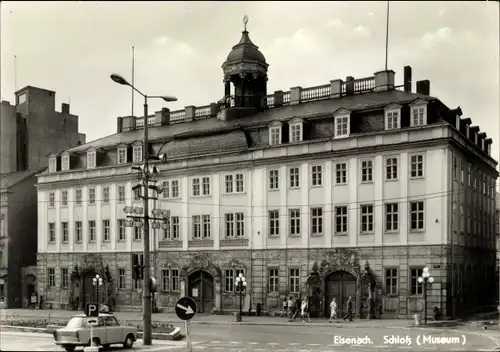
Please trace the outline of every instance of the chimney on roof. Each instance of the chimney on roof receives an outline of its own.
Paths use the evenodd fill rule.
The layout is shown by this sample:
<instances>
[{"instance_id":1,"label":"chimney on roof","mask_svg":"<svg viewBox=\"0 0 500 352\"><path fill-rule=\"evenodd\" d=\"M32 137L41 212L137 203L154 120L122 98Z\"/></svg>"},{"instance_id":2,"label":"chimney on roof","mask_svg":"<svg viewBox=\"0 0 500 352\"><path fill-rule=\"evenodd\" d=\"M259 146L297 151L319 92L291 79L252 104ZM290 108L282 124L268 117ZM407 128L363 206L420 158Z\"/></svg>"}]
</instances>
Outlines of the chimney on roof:
<instances>
[{"instance_id":1,"label":"chimney on roof","mask_svg":"<svg viewBox=\"0 0 500 352\"><path fill-rule=\"evenodd\" d=\"M66 103L62 103L61 108L61 113L64 114L70 114L70 105Z\"/></svg>"},{"instance_id":2,"label":"chimney on roof","mask_svg":"<svg viewBox=\"0 0 500 352\"><path fill-rule=\"evenodd\" d=\"M121 117L117 117L117 133L121 133L122 131L122 119Z\"/></svg>"},{"instance_id":3,"label":"chimney on roof","mask_svg":"<svg viewBox=\"0 0 500 352\"><path fill-rule=\"evenodd\" d=\"M478 135L478 143L480 148L484 151L485 151L485 142L484 142L487 136L485 132L479 132Z\"/></svg>"},{"instance_id":4,"label":"chimney on roof","mask_svg":"<svg viewBox=\"0 0 500 352\"><path fill-rule=\"evenodd\" d=\"M394 90L394 80L395 72L391 70L387 70L385 71L381 71L374 73L375 79L375 84L374 91L383 91Z\"/></svg>"},{"instance_id":5,"label":"chimney on roof","mask_svg":"<svg viewBox=\"0 0 500 352\"><path fill-rule=\"evenodd\" d=\"M354 77L350 76L349 76L347 77L346 78L346 95L353 95L355 90L354 81L355 80Z\"/></svg>"},{"instance_id":6,"label":"chimney on roof","mask_svg":"<svg viewBox=\"0 0 500 352\"><path fill-rule=\"evenodd\" d=\"M166 125L170 123L170 110L167 108L162 108L162 110L160 111L155 112L155 121L154 126L158 127L159 126Z\"/></svg>"},{"instance_id":7,"label":"chimney on roof","mask_svg":"<svg viewBox=\"0 0 500 352\"><path fill-rule=\"evenodd\" d=\"M428 96L430 95L430 81L428 80L420 80L422 81L417 81L416 84L417 93L420 94Z\"/></svg>"},{"instance_id":8,"label":"chimney on roof","mask_svg":"<svg viewBox=\"0 0 500 352\"><path fill-rule=\"evenodd\" d=\"M486 138L485 141L485 152L489 155L491 155L491 151L492 139L490 138Z\"/></svg>"},{"instance_id":9,"label":"chimney on roof","mask_svg":"<svg viewBox=\"0 0 500 352\"><path fill-rule=\"evenodd\" d=\"M404 91L408 93L411 93L412 85L412 69L411 67L407 65L408 66L404 66Z\"/></svg>"},{"instance_id":10,"label":"chimney on roof","mask_svg":"<svg viewBox=\"0 0 500 352\"><path fill-rule=\"evenodd\" d=\"M470 126L472 122L470 118L466 118L462 120L465 126L465 133L464 133L467 138L470 138Z\"/></svg>"},{"instance_id":11,"label":"chimney on roof","mask_svg":"<svg viewBox=\"0 0 500 352\"><path fill-rule=\"evenodd\" d=\"M481 129L477 126L473 126L469 127L469 138L471 141L477 145L478 143L478 134L480 130Z\"/></svg>"}]
</instances>

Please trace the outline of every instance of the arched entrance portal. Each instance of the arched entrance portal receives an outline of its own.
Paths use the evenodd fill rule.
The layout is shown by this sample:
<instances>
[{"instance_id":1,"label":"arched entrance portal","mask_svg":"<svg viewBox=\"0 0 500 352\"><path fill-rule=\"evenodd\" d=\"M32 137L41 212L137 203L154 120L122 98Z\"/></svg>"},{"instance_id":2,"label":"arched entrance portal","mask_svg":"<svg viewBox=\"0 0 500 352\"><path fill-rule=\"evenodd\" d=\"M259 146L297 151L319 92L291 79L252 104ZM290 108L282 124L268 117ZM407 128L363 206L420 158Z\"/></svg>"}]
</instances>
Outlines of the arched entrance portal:
<instances>
[{"instance_id":1,"label":"arched entrance portal","mask_svg":"<svg viewBox=\"0 0 500 352\"><path fill-rule=\"evenodd\" d=\"M188 276L188 296L194 299L197 305L198 311L200 313L210 313L214 306L214 277L206 271L199 270L199 271L194 272Z\"/></svg>"},{"instance_id":2,"label":"arched entrance portal","mask_svg":"<svg viewBox=\"0 0 500 352\"><path fill-rule=\"evenodd\" d=\"M97 298L95 295L93 280L97 273L95 270L87 270L82 276L83 281L82 294L82 306L85 307L86 303L92 302L96 302Z\"/></svg>"},{"instance_id":3,"label":"arched entrance portal","mask_svg":"<svg viewBox=\"0 0 500 352\"><path fill-rule=\"evenodd\" d=\"M355 277L351 274L345 271L337 271L332 273L325 278L325 314L328 318L330 315L330 303L335 296L337 303L337 316L340 317L344 315L346 311L346 304L349 296L352 297L353 307L353 313L356 313L356 290L357 282Z\"/></svg>"}]
</instances>

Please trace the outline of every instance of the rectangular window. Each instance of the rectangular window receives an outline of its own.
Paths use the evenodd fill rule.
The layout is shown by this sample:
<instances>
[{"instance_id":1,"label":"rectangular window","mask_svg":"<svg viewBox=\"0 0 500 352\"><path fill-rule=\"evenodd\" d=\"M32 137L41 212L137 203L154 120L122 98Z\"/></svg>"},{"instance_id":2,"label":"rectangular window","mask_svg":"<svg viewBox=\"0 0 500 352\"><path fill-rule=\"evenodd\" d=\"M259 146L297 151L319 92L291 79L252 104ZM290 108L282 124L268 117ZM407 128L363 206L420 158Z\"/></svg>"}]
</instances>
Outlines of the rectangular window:
<instances>
[{"instance_id":1,"label":"rectangular window","mask_svg":"<svg viewBox=\"0 0 500 352\"><path fill-rule=\"evenodd\" d=\"M289 174L290 180L289 178L290 183L289 184L290 188L298 188L299 186L299 168L295 167L289 169Z\"/></svg>"},{"instance_id":2,"label":"rectangular window","mask_svg":"<svg viewBox=\"0 0 500 352\"><path fill-rule=\"evenodd\" d=\"M472 166L469 162L468 164L468 186L470 187L472 184L471 180L472 176Z\"/></svg>"},{"instance_id":3,"label":"rectangular window","mask_svg":"<svg viewBox=\"0 0 500 352\"><path fill-rule=\"evenodd\" d=\"M239 237L244 237L245 233L245 228L244 213L240 213L235 213L236 221L236 236Z\"/></svg>"},{"instance_id":4,"label":"rectangular window","mask_svg":"<svg viewBox=\"0 0 500 352\"><path fill-rule=\"evenodd\" d=\"M83 234L83 226L82 221L75 221L75 239L76 243L80 243L82 242Z\"/></svg>"},{"instance_id":5,"label":"rectangular window","mask_svg":"<svg viewBox=\"0 0 500 352\"><path fill-rule=\"evenodd\" d=\"M270 170L269 173L269 189L271 190L275 190L279 189L279 170Z\"/></svg>"},{"instance_id":6,"label":"rectangular window","mask_svg":"<svg viewBox=\"0 0 500 352\"><path fill-rule=\"evenodd\" d=\"M312 186L321 186L322 184L322 166L320 165L316 165L318 166L312 166Z\"/></svg>"},{"instance_id":7,"label":"rectangular window","mask_svg":"<svg viewBox=\"0 0 500 352\"><path fill-rule=\"evenodd\" d=\"M202 226L203 224L202 231L202 236L207 239L211 237L211 219L210 215L206 214L207 215L202 215Z\"/></svg>"},{"instance_id":8,"label":"rectangular window","mask_svg":"<svg viewBox=\"0 0 500 352\"><path fill-rule=\"evenodd\" d=\"M122 290L126 288L126 273L125 269L121 268L119 269L118 270L118 289Z\"/></svg>"},{"instance_id":9,"label":"rectangular window","mask_svg":"<svg viewBox=\"0 0 500 352\"><path fill-rule=\"evenodd\" d=\"M272 236L279 236L279 228L280 224L279 219L279 210L270 210L269 213L269 235Z\"/></svg>"},{"instance_id":10,"label":"rectangular window","mask_svg":"<svg viewBox=\"0 0 500 352\"><path fill-rule=\"evenodd\" d=\"M235 281L235 277L239 276L241 272L244 276L244 270L239 269L233 270L235 269L227 269L225 270L224 281L224 291L227 293L231 293L235 292L235 287L234 283Z\"/></svg>"},{"instance_id":11,"label":"rectangular window","mask_svg":"<svg viewBox=\"0 0 500 352\"><path fill-rule=\"evenodd\" d=\"M110 191L109 187L103 187L102 190L102 199L103 203L108 204L110 200Z\"/></svg>"},{"instance_id":12,"label":"rectangular window","mask_svg":"<svg viewBox=\"0 0 500 352\"><path fill-rule=\"evenodd\" d=\"M462 160L460 163L460 175L461 183L464 184L465 178L464 162Z\"/></svg>"},{"instance_id":13,"label":"rectangular window","mask_svg":"<svg viewBox=\"0 0 500 352\"><path fill-rule=\"evenodd\" d=\"M241 193L244 192L244 175L241 173L237 174L236 175L236 182L235 180L236 186L236 191L237 193Z\"/></svg>"},{"instance_id":14,"label":"rectangular window","mask_svg":"<svg viewBox=\"0 0 500 352\"><path fill-rule=\"evenodd\" d=\"M462 234L465 230L465 219L464 208L463 204L460 204L460 232L462 232Z\"/></svg>"},{"instance_id":15,"label":"rectangular window","mask_svg":"<svg viewBox=\"0 0 500 352\"><path fill-rule=\"evenodd\" d=\"M133 198L134 202L137 202L141 200L142 198L141 199L142 185L141 187L134 189L133 190Z\"/></svg>"},{"instance_id":16,"label":"rectangular window","mask_svg":"<svg viewBox=\"0 0 500 352\"><path fill-rule=\"evenodd\" d=\"M134 239L135 241L139 241L142 240L143 230L143 228L141 227L134 227Z\"/></svg>"},{"instance_id":17,"label":"rectangular window","mask_svg":"<svg viewBox=\"0 0 500 352\"><path fill-rule=\"evenodd\" d=\"M127 161L127 153L126 148L121 148L119 149L118 150L118 164L125 164Z\"/></svg>"},{"instance_id":18,"label":"rectangular window","mask_svg":"<svg viewBox=\"0 0 500 352\"><path fill-rule=\"evenodd\" d=\"M338 137L347 137L349 133L349 116L338 116L336 117L335 118L335 136Z\"/></svg>"},{"instance_id":19,"label":"rectangular window","mask_svg":"<svg viewBox=\"0 0 500 352\"><path fill-rule=\"evenodd\" d=\"M133 280L134 289L137 290L141 290L143 286L143 280Z\"/></svg>"},{"instance_id":20,"label":"rectangular window","mask_svg":"<svg viewBox=\"0 0 500 352\"><path fill-rule=\"evenodd\" d=\"M281 137L280 139L281 133L281 127L274 127L270 129L270 145L277 145L281 144Z\"/></svg>"},{"instance_id":21,"label":"rectangular window","mask_svg":"<svg viewBox=\"0 0 500 352\"><path fill-rule=\"evenodd\" d=\"M65 155L63 156L62 157L62 171L66 171L70 169L70 159L69 155Z\"/></svg>"},{"instance_id":22,"label":"rectangular window","mask_svg":"<svg viewBox=\"0 0 500 352\"><path fill-rule=\"evenodd\" d=\"M56 172L57 170L57 161L56 157L51 157L49 160L49 172Z\"/></svg>"},{"instance_id":23,"label":"rectangular window","mask_svg":"<svg viewBox=\"0 0 500 352\"><path fill-rule=\"evenodd\" d=\"M163 181L162 183L161 192L162 198L166 199L170 198L170 185L169 181Z\"/></svg>"},{"instance_id":24,"label":"rectangular window","mask_svg":"<svg viewBox=\"0 0 500 352\"><path fill-rule=\"evenodd\" d=\"M53 268L48 268L48 286L52 288L56 286L56 280L55 269Z\"/></svg>"},{"instance_id":25,"label":"rectangular window","mask_svg":"<svg viewBox=\"0 0 500 352\"><path fill-rule=\"evenodd\" d=\"M179 271L175 269L163 269L161 275L162 275L161 290L165 292L175 292L179 291Z\"/></svg>"},{"instance_id":26,"label":"rectangular window","mask_svg":"<svg viewBox=\"0 0 500 352\"><path fill-rule=\"evenodd\" d=\"M61 268L61 287L63 288L67 288L69 285L69 272L68 268Z\"/></svg>"},{"instance_id":27,"label":"rectangular window","mask_svg":"<svg viewBox=\"0 0 500 352\"><path fill-rule=\"evenodd\" d=\"M125 186L121 185L119 185L118 188L118 202L122 203L125 202Z\"/></svg>"},{"instance_id":28,"label":"rectangular window","mask_svg":"<svg viewBox=\"0 0 500 352\"><path fill-rule=\"evenodd\" d=\"M424 171L424 156L422 155L412 155L410 159L411 168L411 172L410 174L411 178L416 178L423 177ZM456 164L455 166L455 180L456 178Z\"/></svg>"},{"instance_id":29,"label":"rectangular window","mask_svg":"<svg viewBox=\"0 0 500 352\"><path fill-rule=\"evenodd\" d=\"M300 270L298 269L289 269L289 293L299 293L300 291Z\"/></svg>"},{"instance_id":30,"label":"rectangular window","mask_svg":"<svg viewBox=\"0 0 500 352\"><path fill-rule=\"evenodd\" d=\"M398 129L399 112L397 111L393 111L391 112L387 112L386 114L387 124L386 129L389 130Z\"/></svg>"},{"instance_id":31,"label":"rectangular window","mask_svg":"<svg viewBox=\"0 0 500 352\"><path fill-rule=\"evenodd\" d=\"M199 215L196 215L192 216L193 235L193 239L200 239L201 237L201 216Z\"/></svg>"},{"instance_id":32,"label":"rectangular window","mask_svg":"<svg viewBox=\"0 0 500 352\"><path fill-rule=\"evenodd\" d=\"M201 192L200 187L200 179L198 178L194 178L192 181L192 195L195 196L200 196Z\"/></svg>"},{"instance_id":33,"label":"rectangular window","mask_svg":"<svg viewBox=\"0 0 500 352\"><path fill-rule=\"evenodd\" d=\"M423 292L423 286L422 284L418 282L418 278L422 276L423 270L422 268L411 268L410 271L410 294L413 295L421 295Z\"/></svg>"},{"instance_id":34,"label":"rectangular window","mask_svg":"<svg viewBox=\"0 0 500 352\"><path fill-rule=\"evenodd\" d=\"M55 207L55 193L53 192L49 192L49 207Z\"/></svg>"},{"instance_id":35,"label":"rectangular window","mask_svg":"<svg viewBox=\"0 0 500 352\"><path fill-rule=\"evenodd\" d=\"M290 126L290 142L294 143L297 142L301 142L302 140L302 124L295 124Z\"/></svg>"},{"instance_id":36,"label":"rectangular window","mask_svg":"<svg viewBox=\"0 0 500 352\"><path fill-rule=\"evenodd\" d=\"M314 235L321 235L323 232L323 208L319 207L314 207L316 208L311 208L311 234Z\"/></svg>"},{"instance_id":37,"label":"rectangular window","mask_svg":"<svg viewBox=\"0 0 500 352\"><path fill-rule=\"evenodd\" d=\"M177 180L172 180L171 183L171 197L174 198L179 198L180 191L179 188L179 181Z\"/></svg>"},{"instance_id":38,"label":"rectangular window","mask_svg":"<svg viewBox=\"0 0 500 352\"><path fill-rule=\"evenodd\" d=\"M398 293L398 269L396 268L386 268L385 271L385 293L388 295L397 295Z\"/></svg>"},{"instance_id":39,"label":"rectangular window","mask_svg":"<svg viewBox=\"0 0 500 352\"><path fill-rule=\"evenodd\" d=\"M63 222L61 223L62 235L62 240L65 244L66 243L69 241L69 229L68 222Z\"/></svg>"},{"instance_id":40,"label":"rectangular window","mask_svg":"<svg viewBox=\"0 0 500 352\"><path fill-rule=\"evenodd\" d=\"M92 242L96 241L96 224L95 220L90 220L88 221L89 235L89 242Z\"/></svg>"},{"instance_id":41,"label":"rectangular window","mask_svg":"<svg viewBox=\"0 0 500 352\"><path fill-rule=\"evenodd\" d=\"M141 162L143 158L142 157L142 146L134 146L133 149L133 162Z\"/></svg>"},{"instance_id":42,"label":"rectangular window","mask_svg":"<svg viewBox=\"0 0 500 352\"><path fill-rule=\"evenodd\" d=\"M415 107L413 108L412 109L412 126L423 126L424 124L425 108L423 107Z\"/></svg>"},{"instance_id":43,"label":"rectangular window","mask_svg":"<svg viewBox=\"0 0 500 352\"><path fill-rule=\"evenodd\" d=\"M453 179L456 180L457 180L458 176L458 166L456 157L453 157Z\"/></svg>"},{"instance_id":44,"label":"rectangular window","mask_svg":"<svg viewBox=\"0 0 500 352\"><path fill-rule=\"evenodd\" d=\"M89 196L89 204L95 204L96 197L95 190L94 188L89 188L89 194L88 192Z\"/></svg>"},{"instance_id":45,"label":"rectangular window","mask_svg":"<svg viewBox=\"0 0 500 352\"><path fill-rule=\"evenodd\" d=\"M87 155L87 168L95 168L96 166L96 152L88 152Z\"/></svg>"},{"instance_id":46,"label":"rectangular window","mask_svg":"<svg viewBox=\"0 0 500 352\"><path fill-rule=\"evenodd\" d=\"M226 193L233 193L234 189L233 188L233 175L226 175L225 178L225 189Z\"/></svg>"},{"instance_id":47,"label":"rectangular window","mask_svg":"<svg viewBox=\"0 0 500 352\"><path fill-rule=\"evenodd\" d=\"M372 182L373 180L373 162L370 160L366 160L361 162L361 181L364 182Z\"/></svg>"},{"instance_id":48,"label":"rectangular window","mask_svg":"<svg viewBox=\"0 0 500 352\"><path fill-rule=\"evenodd\" d=\"M48 223L49 243L55 243L56 241L56 230L55 223Z\"/></svg>"},{"instance_id":49,"label":"rectangular window","mask_svg":"<svg viewBox=\"0 0 500 352\"><path fill-rule=\"evenodd\" d=\"M80 189L76 189L75 192L75 199L76 205L81 205L82 203L82 190Z\"/></svg>"},{"instance_id":50,"label":"rectangular window","mask_svg":"<svg viewBox=\"0 0 500 352\"><path fill-rule=\"evenodd\" d=\"M289 234L293 236L296 235L300 235L300 228L301 224L300 217L300 209L290 209L289 212L289 217L290 221L289 224L290 230Z\"/></svg>"},{"instance_id":51,"label":"rectangular window","mask_svg":"<svg viewBox=\"0 0 500 352\"><path fill-rule=\"evenodd\" d=\"M126 239L126 232L125 219L118 219L117 223L118 231L118 240L121 241L125 241Z\"/></svg>"},{"instance_id":52,"label":"rectangular window","mask_svg":"<svg viewBox=\"0 0 500 352\"><path fill-rule=\"evenodd\" d=\"M348 219L347 206L339 206L335 207L335 233L338 234L346 234L348 231Z\"/></svg>"},{"instance_id":53,"label":"rectangular window","mask_svg":"<svg viewBox=\"0 0 500 352\"><path fill-rule=\"evenodd\" d=\"M394 232L399 230L399 204L397 203L387 203L389 204L385 204L385 231L388 232Z\"/></svg>"},{"instance_id":54,"label":"rectangular window","mask_svg":"<svg viewBox=\"0 0 500 352\"><path fill-rule=\"evenodd\" d=\"M61 192L61 205L63 206L67 206L68 204L68 191L65 190Z\"/></svg>"},{"instance_id":55,"label":"rectangular window","mask_svg":"<svg viewBox=\"0 0 500 352\"><path fill-rule=\"evenodd\" d=\"M110 220L102 220L103 234L103 241L110 241Z\"/></svg>"},{"instance_id":56,"label":"rectangular window","mask_svg":"<svg viewBox=\"0 0 500 352\"><path fill-rule=\"evenodd\" d=\"M170 220L171 222L171 233L172 239L178 239L180 235L180 220L178 216L172 216Z\"/></svg>"},{"instance_id":57,"label":"rectangular window","mask_svg":"<svg viewBox=\"0 0 500 352\"><path fill-rule=\"evenodd\" d=\"M202 194L207 196L211 194L210 185L210 177L203 177L202 180Z\"/></svg>"},{"instance_id":58,"label":"rectangular window","mask_svg":"<svg viewBox=\"0 0 500 352\"><path fill-rule=\"evenodd\" d=\"M275 293L279 292L279 270L277 269L269 269L268 274L268 289L270 293Z\"/></svg>"},{"instance_id":59,"label":"rectangular window","mask_svg":"<svg viewBox=\"0 0 500 352\"><path fill-rule=\"evenodd\" d=\"M346 184L347 182L347 164L345 163L340 163L336 164L336 183L339 184Z\"/></svg>"},{"instance_id":60,"label":"rectangular window","mask_svg":"<svg viewBox=\"0 0 500 352\"><path fill-rule=\"evenodd\" d=\"M398 159L395 157L390 157L385 159L386 173L386 180L394 180L398 179Z\"/></svg>"},{"instance_id":61,"label":"rectangular window","mask_svg":"<svg viewBox=\"0 0 500 352\"><path fill-rule=\"evenodd\" d=\"M413 201L415 202L410 202L410 230L413 231L419 231L424 229L424 202L422 201Z\"/></svg>"},{"instance_id":62,"label":"rectangular window","mask_svg":"<svg viewBox=\"0 0 500 352\"><path fill-rule=\"evenodd\" d=\"M369 233L373 232L374 225L374 221L373 205L362 205L361 208L361 233Z\"/></svg>"}]
</instances>

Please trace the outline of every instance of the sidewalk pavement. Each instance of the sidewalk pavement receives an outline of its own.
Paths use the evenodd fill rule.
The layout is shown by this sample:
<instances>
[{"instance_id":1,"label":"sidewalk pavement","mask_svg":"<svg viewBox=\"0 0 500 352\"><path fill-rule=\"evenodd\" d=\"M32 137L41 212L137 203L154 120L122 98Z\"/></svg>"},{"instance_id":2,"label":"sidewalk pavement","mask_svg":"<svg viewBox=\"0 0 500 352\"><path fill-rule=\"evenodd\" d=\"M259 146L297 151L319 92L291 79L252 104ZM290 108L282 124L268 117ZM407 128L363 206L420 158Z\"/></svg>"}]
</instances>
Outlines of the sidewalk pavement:
<instances>
[{"instance_id":1,"label":"sidewalk pavement","mask_svg":"<svg viewBox=\"0 0 500 352\"><path fill-rule=\"evenodd\" d=\"M242 316L242 322L235 322L233 315L196 315L190 322L194 324L207 324L230 325L234 324L257 325L279 325L283 326L294 325L301 322L300 318L290 323L286 318L274 317L270 317ZM2 309L0 313L0 320L13 319L19 319L23 320L32 319L46 319L50 321L65 320L76 314L83 313L76 311L58 310ZM371 320L365 319L359 320L355 319L354 321L345 323L340 320L336 323L342 323L349 326L356 327L384 327L389 328L394 327L414 327L414 321L405 319L379 319ZM183 322L173 313L156 313L151 317L154 322L169 324L179 324ZM119 321L125 321L142 322L142 312L113 312ZM331 325L326 318L313 318L309 324L321 326L326 326ZM431 323L428 327L432 327Z\"/></svg>"}]
</instances>

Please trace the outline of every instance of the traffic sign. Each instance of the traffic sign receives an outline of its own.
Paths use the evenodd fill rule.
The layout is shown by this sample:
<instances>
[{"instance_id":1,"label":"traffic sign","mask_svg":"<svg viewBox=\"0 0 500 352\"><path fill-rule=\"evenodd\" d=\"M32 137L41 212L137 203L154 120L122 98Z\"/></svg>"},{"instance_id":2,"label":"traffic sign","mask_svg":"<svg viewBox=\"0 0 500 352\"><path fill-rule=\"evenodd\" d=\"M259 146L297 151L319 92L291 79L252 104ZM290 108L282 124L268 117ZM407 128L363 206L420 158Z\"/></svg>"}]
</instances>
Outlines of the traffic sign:
<instances>
[{"instance_id":1,"label":"traffic sign","mask_svg":"<svg viewBox=\"0 0 500 352\"><path fill-rule=\"evenodd\" d=\"M87 317L87 324L90 326L97 326L98 324L98 318L94 317Z\"/></svg>"},{"instance_id":2,"label":"traffic sign","mask_svg":"<svg viewBox=\"0 0 500 352\"><path fill-rule=\"evenodd\" d=\"M85 308L85 315L88 317L98 317L99 313L99 304L97 303L86 303Z\"/></svg>"},{"instance_id":3,"label":"traffic sign","mask_svg":"<svg viewBox=\"0 0 500 352\"><path fill-rule=\"evenodd\" d=\"M175 307L175 311L178 317L182 320L191 320L195 315L197 311L197 307L195 302L192 298L188 297L181 297L177 302Z\"/></svg>"}]
</instances>

